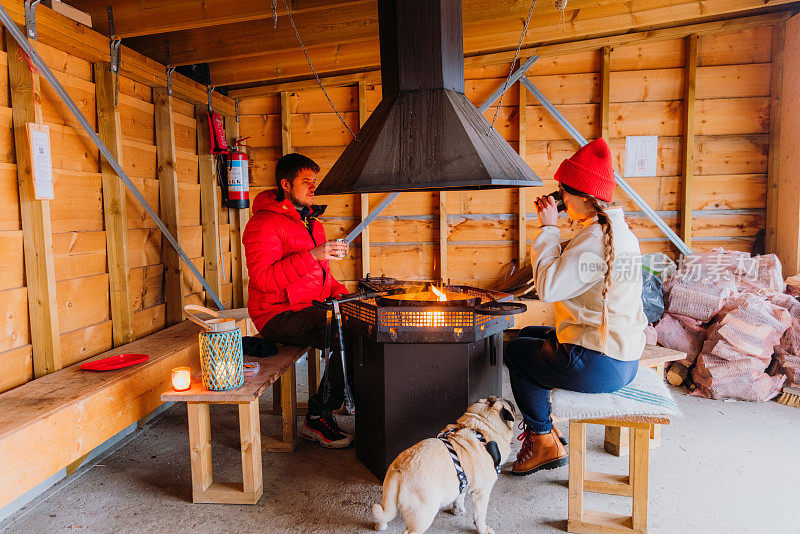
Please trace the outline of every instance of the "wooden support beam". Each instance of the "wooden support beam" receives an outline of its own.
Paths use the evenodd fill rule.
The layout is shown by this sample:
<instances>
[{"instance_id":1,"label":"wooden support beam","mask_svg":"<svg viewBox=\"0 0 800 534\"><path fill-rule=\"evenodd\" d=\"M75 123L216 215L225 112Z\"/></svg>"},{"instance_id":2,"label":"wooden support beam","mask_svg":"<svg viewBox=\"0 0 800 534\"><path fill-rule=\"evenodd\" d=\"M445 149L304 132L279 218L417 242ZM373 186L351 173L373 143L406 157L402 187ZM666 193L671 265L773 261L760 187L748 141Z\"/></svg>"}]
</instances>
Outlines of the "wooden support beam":
<instances>
[{"instance_id":1,"label":"wooden support beam","mask_svg":"<svg viewBox=\"0 0 800 534\"><path fill-rule=\"evenodd\" d=\"M165 61L165 41L169 41L174 64L178 65L246 59L263 54L270 54L274 57L304 55L298 48L293 26L284 22L265 32L264 24L243 22L219 27L201 28L170 33L157 38L147 37L129 39L131 46L145 55L161 62ZM622 30L643 29L681 22L697 22L764 8L764 0L675 0L665 7L662 2L646 1L631 4L626 0L607 0L601 3L590 0L570 0L566 10L566 21L571 39L605 35ZM293 19L306 47L315 49L315 66L318 70L336 62L346 66L351 59L379 62L378 1L363 5L337 6L311 13L293 15ZM521 2L487 2L479 0L463 0L462 5L464 51L469 55L499 48L498 43L517 42L521 21L530 7ZM555 42L565 39L562 16L551 2L537 7L536 24L529 26L523 45L527 47L539 43ZM790 3L791 0L769 0L770 7ZM283 70L279 63L273 66L273 72Z\"/></svg>"},{"instance_id":2,"label":"wooden support beam","mask_svg":"<svg viewBox=\"0 0 800 534\"><path fill-rule=\"evenodd\" d=\"M800 16L796 15L786 22L784 36L785 40L782 58L783 68L782 99L780 115L780 138L779 145L780 173L778 177L778 193L777 219L780 225L777 235L776 251L782 264L784 277L800 273L800 193L800 138L797 134L797 128L800 123Z\"/></svg>"},{"instance_id":3,"label":"wooden support beam","mask_svg":"<svg viewBox=\"0 0 800 534\"><path fill-rule=\"evenodd\" d=\"M780 151L781 140L782 96L784 71L785 39L785 21L780 21L773 26L771 77L771 95L769 121L770 128L768 166L768 174L766 200L765 249L766 253L777 253L779 189L781 156Z\"/></svg>"},{"instance_id":4,"label":"wooden support beam","mask_svg":"<svg viewBox=\"0 0 800 534\"><path fill-rule=\"evenodd\" d=\"M105 230L112 326L112 342L115 347L134 341L134 322L132 301L129 285L129 271L126 202L126 189L122 181L105 158L101 158L101 168ZM120 113L119 108L115 103L115 79L108 63L94 63L94 72L98 134L118 162L123 166L123 154Z\"/></svg>"},{"instance_id":5,"label":"wooden support beam","mask_svg":"<svg viewBox=\"0 0 800 534\"><path fill-rule=\"evenodd\" d=\"M219 194L217 184L215 157L210 153L209 124L207 107L197 105L195 109L196 119L196 131L198 158L198 169L200 189L202 234L204 265L204 275L214 293L221 299L222 287L222 271L221 267L222 257L220 248L219 225ZM206 295L206 305L211 307L214 303L210 295Z\"/></svg>"},{"instance_id":6,"label":"wooden support beam","mask_svg":"<svg viewBox=\"0 0 800 534\"><path fill-rule=\"evenodd\" d=\"M89 62L110 62L110 42L109 37L73 21L43 5L36 7L37 32L39 41ZM121 75L154 88L166 86L165 66L126 46L121 46ZM178 73L173 73L173 93L177 97L195 104L207 103L207 94L206 87ZM17 24L25 25L24 2L13 0L0 0L0 2ZM231 98L217 93L214 97L215 109L226 116L234 114L234 103Z\"/></svg>"},{"instance_id":7,"label":"wooden support beam","mask_svg":"<svg viewBox=\"0 0 800 534\"><path fill-rule=\"evenodd\" d=\"M681 189L681 238L691 249L692 229L692 212L693 206L692 202L694 162L695 100L695 87L697 67L697 57L698 35L690 35L685 38L685 72L683 102L683 142L682 159L683 177Z\"/></svg>"},{"instance_id":8,"label":"wooden support beam","mask_svg":"<svg viewBox=\"0 0 800 534\"><path fill-rule=\"evenodd\" d=\"M239 0L216 0L211 2L200 0L194 0L175 2L143 2L139 0L114 0L113 5L116 30L121 38L164 33L199 28L203 28L242 22L269 19L269 22L251 25L263 28L272 24L273 13L269 2L243 2ZM92 25L99 33L108 34L108 28L106 6L111 4L106 0L70 0L70 5L92 15ZM312 12L321 9L367 3L374 0L291 0L290 5L293 14ZM279 26L289 25L283 3L278 1Z\"/></svg>"},{"instance_id":9,"label":"wooden support beam","mask_svg":"<svg viewBox=\"0 0 800 534\"><path fill-rule=\"evenodd\" d=\"M743 29L772 25L791 16L787 11L708 22L670 17L668 7L660 11L665 15L659 24L672 26L654 30L637 25L632 26L616 22L603 26L602 21L597 21L602 28L603 37L592 37L574 32L572 41L549 44L527 45L522 48L521 61L533 55L549 57L595 51L605 46L618 47L683 38L691 34L700 35L737 32ZM231 91L228 95L233 98L244 98L289 90L298 91L318 86L316 80L308 74L307 61L301 51L278 50L232 61L219 61L210 64L211 74L216 83L224 85L271 81L269 85ZM368 73L366 80L380 84L380 61L377 42L362 41L357 43L337 43L316 48L315 69L322 75L324 86L353 84ZM484 52L485 48L471 50L465 45L466 56L463 64L467 69L512 62L515 50L501 52ZM563 40L563 31L555 26L554 39ZM581 18L587 18L586 12L581 12ZM518 36L518 21L514 33ZM469 33L465 30L465 43Z\"/></svg>"},{"instance_id":10,"label":"wooden support beam","mask_svg":"<svg viewBox=\"0 0 800 534\"><path fill-rule=\"evenodd\" d=\"M282 154L285 155L292 152L292 131L291 127L292 123L291 118L291 110L290 101L291 93L287 92L281 92L280 96L281 106L281 124L282 146Z\"/></svg>"},{"instance_id":11,"label":"wooden support beam","mask_svg":"<svg viewBox=\"0 0 800 534\"><path fill-rule=\"evenodd\" d=\"M369 225L361 232L361 248L362 270L362 277L366 277L370 272L370 246ZM363 127L369 115L367 104L367 83L361 79L358 83L358 101L359 127ZM366 218L369 213L369 194L365 193L360 195L361 209L360 213L362 221Z\"/></svg>"},{"instance_id":12,"label":"wooden support beam","mask_svg":"<svg viewBox=\"0 0 800 534\"><path fill-rule=\"evenodd\" d=\"M181 244L180 231L178 187L177 177L174 120L171 97L165 88L154 88L153 92L158 178L159 184L160 216L169 231L175 238ZM162 257L164 265L165 283L166 325L173 325L183 320L183 311L184 297L182 287L182 275L183 267L176 251L175 251L164 238L162 242Z\"/></svg>"},{"instance_id":13,"label":"wooden support beam","mask_svg":"<svg viewBox=\"0 0 800 534\"><path fill-rule=\"evenodd\" d=\"M527 213L526 188L518 188L518 263L519 269L528 262L527 254ZM525 160L527 156L527 96L528 92L522 83L518 83L519 98L518 119L519 135L518 152L521 158Z\"/></svg>"},{"instance_id":14,"label":"wooden support beam","mask_svg":"<svg viewBox=\"0 0 800 534\"><path fill-rule=\"evenodd\" d=\"M439 233L440 269L439 278L443 283L447 283L448 275L448 238L449 228L446 201L446 191L439 191Z\"/></svg>"},{"instance_id":15,"label":"wooden support beam","mask_svg":"<svg viewBox=\"0 0 800 534\"><path fill-rule=\"evenodd\" d=\"M601 77L601 127L601 136L608 142L609 136L609 126L610 122L609 118L610 86L610 61L611 47L607 45L601 49L602 58Z\"/></svg>"},{"instance_id":16,"label":"wooden support beam","mask_svg":"<svg viewBox=\"0 0 800 534\"><path fill-rule=\"evenodd\" d=\"M42 124L41 92L39 77L30 68L15 40L6 34L9 81L11 92L12 115L23 239L23 245L34 375L37 378L62 368L60 334L57 301L49 200L35 199L31 160L31 150L27 128L29 123Z\"/></svg>"},{"instance_id":17,"label":"wooden support beam","mask_svg":"<svg viewBox=\"0 0 800 534\"><path fill-rule=\"evenodd\" d=\"M232 90L228 93L235 98L245 99L280 93L284 91L295 92L304 91L318 86L315 79L282 82L266 85ZM321 78L322 83L326 87L338 87L351 85L362 82L369 84L381 84L381 74L379 70L370 70L365 72L338 75Z\"/></svg>"},{"instance_id":18,"label":"wooden support beam","mask_svg":"<svg viewBox=\"0 0 800 534\"><path fill-rule=\"evenodd\" d=\"M154 38L147 36L127 39L131 46L146 56L165 62L165 42L169 40L172 62L176 65L184 65L242 58L275 50L286 52L296 50L297 42L293 26L285 17L274 29L271 20L259 23L245 22L234 23L223 26L199 28L173 32ZM321 11L293 14L294 25L299 29L305 47L316 47L333 42L351 42L369 38L378 39L377 1L366 5L341 6L335 4Z\"/></svg>"},{"instance_id":19,"label":"wooden support beam","mask_svg":"<svg viewBox=\"0 0 800 534\"><path fill-rule=\"evenodd\" d=\"M229 208L231 259L231 279L233 284L232 295L234 308L246 307L248 299L248 285L249 279L242 242L242 236L250 215L250 208L240 209ZM225 133L229 145L239 138L239 123L232 116L225 119ZM241 151L246 151L246 147L240 147ZM251 197L251 206L253 200Z\"/></svg>"}]
</instances>

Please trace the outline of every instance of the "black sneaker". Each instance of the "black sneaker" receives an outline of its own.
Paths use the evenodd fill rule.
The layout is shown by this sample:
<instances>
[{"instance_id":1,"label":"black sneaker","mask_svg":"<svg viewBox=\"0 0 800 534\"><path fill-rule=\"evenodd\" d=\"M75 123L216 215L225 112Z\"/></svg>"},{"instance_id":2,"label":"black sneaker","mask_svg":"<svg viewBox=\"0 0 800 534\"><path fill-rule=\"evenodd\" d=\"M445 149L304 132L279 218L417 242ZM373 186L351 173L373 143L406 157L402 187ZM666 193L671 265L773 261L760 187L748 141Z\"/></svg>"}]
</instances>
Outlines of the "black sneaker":
<instances>
[{"instance_id":1,"label":"black sneaker","mask_svg":"<svg viewBox=\"0 0 800 534\"><path fill-rule=\"evenodd\" d=\"M299 429L299 433L301 437L309 441L317 441L323 446L329 448L344 448L349 447L352 443L353 437L343 432L332 415L328 414L316 418L312 418L307 414L304 422Z\"/></svg>"}]
</instances>

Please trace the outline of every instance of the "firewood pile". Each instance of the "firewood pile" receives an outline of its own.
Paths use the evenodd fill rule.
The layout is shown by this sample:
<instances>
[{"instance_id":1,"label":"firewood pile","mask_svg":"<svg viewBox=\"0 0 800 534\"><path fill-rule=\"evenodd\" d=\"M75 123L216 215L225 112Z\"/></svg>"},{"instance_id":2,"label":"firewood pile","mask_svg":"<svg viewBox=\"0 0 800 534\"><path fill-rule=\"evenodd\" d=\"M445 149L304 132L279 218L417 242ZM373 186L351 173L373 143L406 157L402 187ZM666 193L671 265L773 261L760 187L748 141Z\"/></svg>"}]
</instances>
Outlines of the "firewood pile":
<instances>
[{"instance_id":1,"label":"firewood pile","mask_svg":"<svg viewBox=\"0 0 800 534\"><path fill-rule=\"evenodd\" d=\"M752 257L747 253L717 248L704 254L687 257L673 274L664 281L665 314L655 327L660 345L687 353L685 360L673 363L666 375L671 384L689 386L695 395L718 399L735 399L753 401L765 401L777 396L784 385L800 384L800 304L794 295L800 293L800 279L783 282L780 261L774 254Z\"/></svg>"}]
</instances>

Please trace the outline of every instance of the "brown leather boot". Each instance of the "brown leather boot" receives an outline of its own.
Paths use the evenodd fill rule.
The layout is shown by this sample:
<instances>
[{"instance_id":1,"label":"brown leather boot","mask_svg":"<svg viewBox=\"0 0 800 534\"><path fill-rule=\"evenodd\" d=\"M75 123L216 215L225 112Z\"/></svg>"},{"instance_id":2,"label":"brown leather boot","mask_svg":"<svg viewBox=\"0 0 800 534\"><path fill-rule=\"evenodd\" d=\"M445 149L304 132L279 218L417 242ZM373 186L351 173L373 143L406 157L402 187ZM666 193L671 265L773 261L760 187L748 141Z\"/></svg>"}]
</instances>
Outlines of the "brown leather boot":
<instances>
[{"instance_id":1,"label":"brown leather boot","mask_svg":"<svg viewBox=\"0 0 800 534\"><path fill-rule=\"evenodd\" d=\"M549 434L535 434L529 430L525 430L523 445L512 468L512 475L523 476L542 470L549 470L568 464L568 453L558 438L554 429Z\"/></svg>"},{"instance_id":2,"label":"brown leather boot","mask_svg":"<svg viewBox=\"0 0 800 534\"><path fill-rule=\"evenodd\" d=\"M556 436L563 446L566 447L568 446L568 443L567 439L563 434L557 427L557 426L553 425L553 429L555 433Z\"/></svg>"}]
</instances>

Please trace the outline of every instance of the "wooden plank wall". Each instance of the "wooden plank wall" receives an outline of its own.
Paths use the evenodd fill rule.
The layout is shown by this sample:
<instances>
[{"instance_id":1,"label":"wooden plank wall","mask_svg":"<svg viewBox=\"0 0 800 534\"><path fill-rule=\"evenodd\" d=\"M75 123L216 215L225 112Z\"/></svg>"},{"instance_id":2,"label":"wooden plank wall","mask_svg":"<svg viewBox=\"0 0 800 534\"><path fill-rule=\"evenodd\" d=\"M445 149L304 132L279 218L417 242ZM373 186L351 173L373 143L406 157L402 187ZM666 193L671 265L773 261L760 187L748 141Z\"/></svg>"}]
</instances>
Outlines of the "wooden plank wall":
<instances>
[{"instance_id":1,"label":"wooden plank wall","mask_svg":"<svg viewBox=\"0 0 800 534\"><path fill-rule=\"evenodd\" d=\"M43 121L50 126L56 198L50 202L59 322L61 335L62 365L67 366L112 348L112 332L99 153L49 85L42 81ZM0 213L0 299L4 303L0 324L0 393L33 379L20 215L12 128L7 61L18 61L0 50L0 188L3 192ZM127 203L131 303L134 313L135 338L139 338L165 327L163 287L162 242L159 231L129 193ZM122 125L123 165L136 185L157 210L159 206L152 88L121 76L119 83L119 103ZM174 99L174 113L184 248L202 273L203 259L200 197L194 104ZM92 125L97 128L92 63L40 43L38 50ZM221 300L227 305L231 303L230 265L230 237L227 209L220 209L220 230L226 268ZM187 302L203 303L205 295L201 285L186 270L183 287Z\"/></svg>"},{"instance_id":2,"label":"wooden plank wall","mask_svg":"<svg viewBox=\"0 0 800 534\"><path fill-rule=\"evenodd\" d=\"M692 204L694 250L703 251L717 246L749 251L756 232L765 226L765 195L768 152L772 27L762 27L733 33L701 36L698 44ZM659 135L659 158L657 176L628 180L677 232L679 223L685 58L685 39L614 48L610 51L609 140L618 170L624 171L625 135ZM504 275L507 263L518 255L519 197L515 189L474 192L447 192L448 276L455 282L489 286ZM404 193L370 227L370 264L372 273L415 279L434 279L439 274L439 202L436 193ZM527 75L588 139L601 135L601 72L604 52L600 50L538 60ZM289 94L293 149L318 161L324 175L351 138L318 89ZM528 249L538 227L534 204L535 197L557 188L552 178L560 162L578 148L553 118L529 95L526 110L526 160L546 184L525 194ZM274 184L274 165L281 152L281 111L279 94L245 99L240 104L242 136L250 136L252 179L251 197ZM336 195L318 199L329 206L324 220L329 238L342 237L361 219L360 200L356 195ZM618 190L615 198L623 204L644 252L663 251L675 257L677 252L627 196ZM466 70L466 94L477 106L504 81L507 64ZM514 147L519 147L519 92L513 88L504 97L496 127ZM355 132L358 125L358 87L329 87L329 95ZM346 261L333 263L336 276L351 283L361 275L361 251L357 239ZM371 112L380 100L380 86L367 86L367 108ZM370 194L370 206L376 206L385 195ZM564 239L575 233L566 223L562 223ZM485 113L491 121L494 106Z\"/></svg>"}]
</instances>

